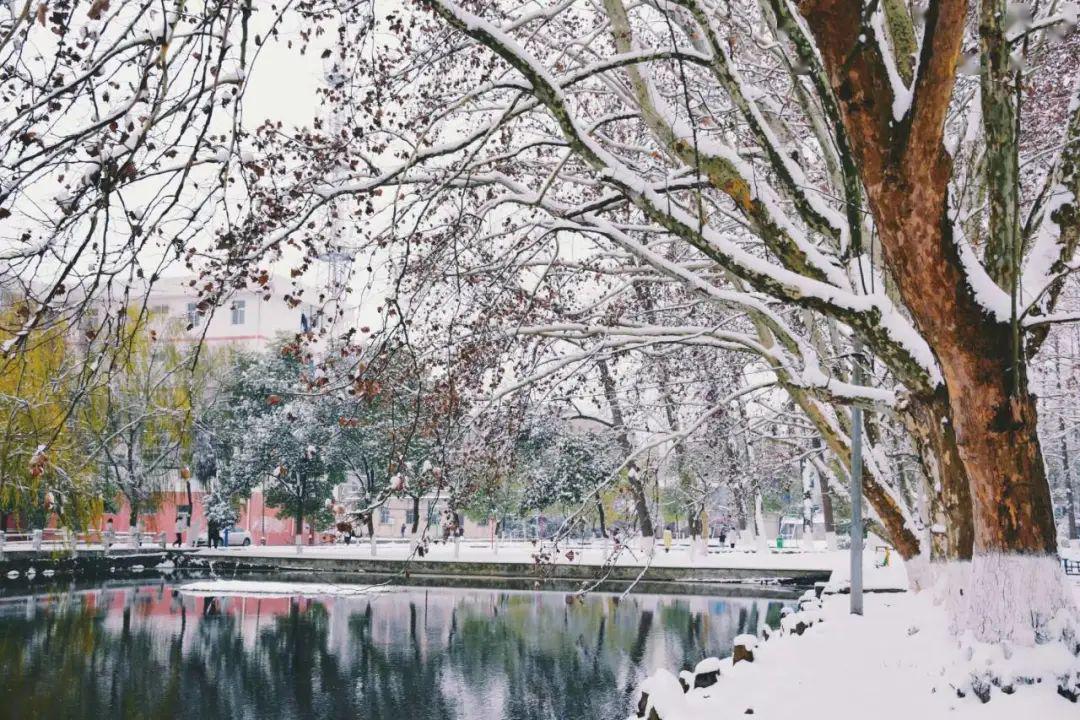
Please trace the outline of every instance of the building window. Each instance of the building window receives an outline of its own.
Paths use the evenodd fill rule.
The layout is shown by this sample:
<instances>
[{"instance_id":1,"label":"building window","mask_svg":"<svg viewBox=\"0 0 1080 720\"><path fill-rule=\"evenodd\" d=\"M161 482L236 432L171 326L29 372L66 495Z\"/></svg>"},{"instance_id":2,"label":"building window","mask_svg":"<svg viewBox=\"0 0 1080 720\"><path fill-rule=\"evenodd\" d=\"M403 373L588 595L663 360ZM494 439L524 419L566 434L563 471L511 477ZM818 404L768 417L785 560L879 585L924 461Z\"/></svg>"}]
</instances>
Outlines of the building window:
<instances>
[{"instance_id":1,"label":"building window","mask_svg":"<svg viewBox=\"0 0 1080 720\"><path fill-rule=\"evenodd\" d=\"M169 313L169 305L155 305L151 310L151 315L158 318L163 318L168 317Z\"/></svg>"},{"instance_id":2,"label":"building window","mask_svg":"<svg viewBox=\"0 0 1080 720\"><path fill-rule=\"evenodd\" d=\"M188 324L193 328L198 326L200 318L196 303L187 303L186 314Z\"/></svg>"},{"instance_id":3,"label":"building window","mask_svg":"<svg viewBox=\"0 0 1080 720\"><path fill-rule=\"evenodd\" d=\"M391 521L391 514L389 508L382 506L379 511L379 520L380 524L389 524Z\"/></svg>"},{"instance_id":4,"label":"building window","mask_svg":"<svg viewBox=\"0 0 1080 720\"><path fill-rule=\"evenodd\" d=\"M246 301L242 300L236 300L232 302L231 311L231 321L233 325L243 325L245 322L245 317Z\"/></svg>"},{"instance_id":5,"label":"building window","mask_svg":"<svg viewBox=\"0 0 1080 720\"><path fill-rule=\"evenodd\" d=\"M411 525L416 521L416 514L414 510L408 509L410 510L406 510L406 516L405 520L406 524Z\"/></svg>"}]
</instances>

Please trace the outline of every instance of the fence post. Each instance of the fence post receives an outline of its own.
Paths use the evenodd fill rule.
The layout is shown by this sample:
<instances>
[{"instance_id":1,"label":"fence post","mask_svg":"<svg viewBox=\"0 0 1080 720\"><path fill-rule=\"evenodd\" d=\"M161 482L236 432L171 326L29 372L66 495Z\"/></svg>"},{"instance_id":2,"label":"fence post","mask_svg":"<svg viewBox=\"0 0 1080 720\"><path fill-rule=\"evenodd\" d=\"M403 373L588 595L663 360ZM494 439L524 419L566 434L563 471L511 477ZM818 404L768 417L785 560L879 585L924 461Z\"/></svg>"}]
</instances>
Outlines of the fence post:
<instances>
[{"instance_id":1,"label":"fence post","mask_svg":"<svg viewBox=\"0 0 1080 720\"><path fill-rule=\"evenodd\" d=\"M160 545L161 549L165 550L167 546L167 535L165 531L161 531L160 534Z\"/></svg>"},{"instance_id":2,"label":"fence post","mask_svg":"<svg viewBox=\"0 0 1080 720\"><path fill-rule=\"evenodd\" d=\"M72 557L77 557L77 537L75 533L71 528L65 527L64 530L64 541L70 551Z\"/></svg>"},{"instance_id":3,"label":"fence post","mask_svg":"<svg viewBox=\"0 0 1080 720\"><path fill-rule=\"evenodd\" d=\"M34 529L32 532L32 549L38 552L41 548L43 536L43 531L40 529Z\"/></svg>"},{"instance_id":4,"label":"fence post","mask_svg":"<svg viewBox=\"0 0 1080 720\"><path fill-rule=\"evenodd\" d=\"M297 554L302 554L302 534L295 534L295 542L296 550Z\"/></svg>"},{"instance_id":5,"label":"fence post","mask_svg":"<svg viewBox=\"0 0 1080 720\"><path fill-rule=\"evenodd\" d=\"M6 533L2 530L0 530L0 561L4 560L4 550L6 542Z\"/></svg>"},{"instance_id":6,"label":"fence post","mask_svg":"<svg viewBox=\"0 0 1080 720\"><path fill-rule=\"evenodd\" d=\"M104 547L106 556L110 552L110 548L114 541L115 531L113 530L106 530L104 534Z\"/></svg>"}]
</instances>

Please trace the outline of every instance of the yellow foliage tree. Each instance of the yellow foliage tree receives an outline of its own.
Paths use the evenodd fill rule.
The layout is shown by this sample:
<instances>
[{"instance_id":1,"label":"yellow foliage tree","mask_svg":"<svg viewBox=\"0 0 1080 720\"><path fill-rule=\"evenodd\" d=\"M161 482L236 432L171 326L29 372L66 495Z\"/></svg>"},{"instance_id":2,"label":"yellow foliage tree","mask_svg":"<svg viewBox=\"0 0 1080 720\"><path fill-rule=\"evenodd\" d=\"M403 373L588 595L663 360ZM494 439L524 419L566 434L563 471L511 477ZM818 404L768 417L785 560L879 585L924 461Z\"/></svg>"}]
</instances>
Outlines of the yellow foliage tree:
<instances>
[{"instance_id":1,"label":"yellow foliage tree","mask_svg":"<svg viewBox=\"0 0 1080 720\"><path fill-rule=\"evenodd\" d=\"M29 332L19 343L11 342L19 331L29 309L24 303L15 303L0 312L0 346L11 349L0 360L0 527L6 527L8 518L14 514L19 525L26 523L33 527L42 527L51 513L55 512L61 524L82 528L101 512L102 503L94 490L93 475L72 425L73 411L81 396L85 375L68 348L69 326L66 322L51 323Z\"/></svg>"}]
</instances>

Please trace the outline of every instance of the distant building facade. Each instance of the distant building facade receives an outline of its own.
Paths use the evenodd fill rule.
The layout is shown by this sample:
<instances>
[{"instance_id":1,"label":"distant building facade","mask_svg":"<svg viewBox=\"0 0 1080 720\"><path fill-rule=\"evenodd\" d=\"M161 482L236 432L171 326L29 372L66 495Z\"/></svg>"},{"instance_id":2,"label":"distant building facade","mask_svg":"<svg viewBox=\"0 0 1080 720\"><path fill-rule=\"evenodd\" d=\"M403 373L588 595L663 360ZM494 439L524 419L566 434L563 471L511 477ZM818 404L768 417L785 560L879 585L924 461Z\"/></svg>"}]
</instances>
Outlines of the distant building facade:
<instances>
[{"instance_id":1,"label":"distant building facade","mask_svg":"<svg viewBox=\"0 0 1080 720\"><path fill-rule=\"evenodd\" d=\"M184 327L191 326L185 333L185 339L192 342L202 342L211 347L231 346L252 350L264 350L278 335L314 331L323 319L318 302L318 293L310 288L299 287L290 294L275 286L294 287L283 279L271 279L265 288L249 288L237 290L219 307L200 308L199 300L190 279L165 278L157 281L147 296L147 309L159 317L181 320Z\"/></svg>"}]
</instances>

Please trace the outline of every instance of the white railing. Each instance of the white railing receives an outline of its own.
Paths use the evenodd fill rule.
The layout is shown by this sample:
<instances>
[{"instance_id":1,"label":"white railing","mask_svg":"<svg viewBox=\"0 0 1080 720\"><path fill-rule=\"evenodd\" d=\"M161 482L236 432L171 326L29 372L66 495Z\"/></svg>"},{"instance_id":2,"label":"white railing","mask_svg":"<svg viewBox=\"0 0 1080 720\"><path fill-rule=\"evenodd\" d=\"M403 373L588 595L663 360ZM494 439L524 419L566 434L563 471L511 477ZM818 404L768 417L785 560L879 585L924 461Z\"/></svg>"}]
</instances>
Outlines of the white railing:
<instances>
[{"instance_id":1,"label":"white railing","mask_svg":"<svg viewBox=\"0 0 1080 720\"><path fill-rule=\"evenodd\" d=\"M0 558L6 550L67 551L74 554L80 549L103 549L107 552L114 548L159 548L163 549L167 547L167 534L163 532L92 530L77 533L65 528L47 528L28 531L0 531Z\"/></svg>"}]
</instances>

